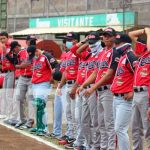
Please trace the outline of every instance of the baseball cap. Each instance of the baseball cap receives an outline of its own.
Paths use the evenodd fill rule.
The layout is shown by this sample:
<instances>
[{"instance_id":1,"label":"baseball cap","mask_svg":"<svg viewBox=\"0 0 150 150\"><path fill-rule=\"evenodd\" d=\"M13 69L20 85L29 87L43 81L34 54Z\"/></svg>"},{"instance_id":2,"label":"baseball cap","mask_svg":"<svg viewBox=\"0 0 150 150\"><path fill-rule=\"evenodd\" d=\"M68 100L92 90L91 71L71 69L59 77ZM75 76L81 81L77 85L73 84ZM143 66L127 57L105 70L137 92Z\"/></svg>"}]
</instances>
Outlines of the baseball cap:
<instances>
[{"instance_id":1,"label":"baseball cap","mask_svg":"<svg viewBox=\"0 0 150 150\"><path fill-rule=\"evenodd\" d=\"M17 42L19 41L14 41L10 43L10 49L12 50L17 46L21 47L21 45Z\"/></svg>"},{"instance_id":2,"label":"baseball cap","mask_svg":"<svg viewBox=\"0 0 150 150\"><path fill-rule=\"evenodd\" d=\"M103 34L104 35L116 36L116 32L113 28L107 27L109 28L104 29Z\"/></svg>"},{"instance_id":3,"label":"baseball cap","mask_svg":"<svg viewBox=\"0 0 150 150\"><path fill-rule=\"evenodd\" d=\"M65 37L66 40L78 40L79 39L79 35L78 34L73 32L71 32L67 33L67 35Z\"/></svg>"},{"instance_id":4,"label":"baseball cap","mask_svg":"<svg viewBox=\"0 0 150 150\"><path fill-rule=\"evenodd\" d=\"M97 42L99 40L100 40L99 32L95 31L94 31L90 33L88 37L88 40L89 44L93 44Z\"/></svg>"},{"instance_id":5,"label":"baseball cap","mask_svg":"<svg viewBox=\"0 0 150 150\"><path fill-rule=\"evenodd\" d=\"M27 41L30 40L37 40L37 38L33 35L28 35L26 39Z\"/></svg>"},{"instance_id":6,"label":"baseball cap","mask_svg":"<svg viewBox=\"0 0 150 150\"><path fill-rule=\"evenodd\" d=\"M117 34L116 37L115 41L113 41L117 44L119 44L123 42L124 43L132 43L132 41L130 37L129 38L128 34L119 33L121 34Z\"/></svg>"}]
</instances>

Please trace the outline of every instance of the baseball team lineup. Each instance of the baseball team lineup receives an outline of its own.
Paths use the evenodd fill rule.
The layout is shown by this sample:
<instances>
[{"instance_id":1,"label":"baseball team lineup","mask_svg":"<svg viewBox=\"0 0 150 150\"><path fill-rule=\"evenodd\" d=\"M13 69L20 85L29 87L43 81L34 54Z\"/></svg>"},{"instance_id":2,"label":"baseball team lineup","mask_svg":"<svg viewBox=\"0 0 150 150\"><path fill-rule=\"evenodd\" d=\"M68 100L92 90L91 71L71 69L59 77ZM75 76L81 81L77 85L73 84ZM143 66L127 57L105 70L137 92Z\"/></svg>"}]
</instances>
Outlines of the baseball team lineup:
<instances>
[{"instance_id":1,"label":"baseball team lineup","mask_svg":"<svg viewBox=\"0 0 150 150\"><path fill-rule=\"evenodd\" d=\"M60 62L52 54L45 50L36 47L37 39L33 34L26 37L26 49L18 41L14 40L10 42L9 38L9 34L5 31L0 32L0 81L1 85L0 94L0 121L7 125L12 126L18 130L26 130L35 135L58 140L58 144L67 149L82 150L136 150L144 150L143 142L146 141L146 146L148 150L150 149L150 60L150 28L148 27L132 31L125 33L117 31L113 27L108 27L90 32L83 39L79 40L80 34L75 32L70 32L65 35L62 40L63 47ZM54 111L53 130L50 131L48 123L49 114L47 104L52 91L54 81L57 82L57 87L54 91ZM66 127L64 132L62 128L63 116L65 121ZM129 127L132 135L129 141Z\"/></svg>"}]
</instances>

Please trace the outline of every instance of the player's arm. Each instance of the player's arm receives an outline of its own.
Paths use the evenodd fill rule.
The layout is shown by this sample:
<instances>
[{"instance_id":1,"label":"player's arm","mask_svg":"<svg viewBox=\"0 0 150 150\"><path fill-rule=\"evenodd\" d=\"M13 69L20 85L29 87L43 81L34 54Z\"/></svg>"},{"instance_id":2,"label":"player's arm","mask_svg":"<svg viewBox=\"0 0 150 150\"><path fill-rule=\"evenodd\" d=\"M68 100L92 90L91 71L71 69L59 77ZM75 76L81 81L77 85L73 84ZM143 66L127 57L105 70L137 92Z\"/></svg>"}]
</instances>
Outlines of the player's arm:
<instances>
[{"instance_id":1,"label":"player's arm","mask_svg":"<svg viewBox=\"0 0 150 150\"><path fill-rule=\"evenodd\" d=\"M84 95L87 96L88 96L93 93L96 89L100 88L101 86L109 81L115 73L118 65L119 59L119 55L115 49L114 48L112 55L112 57L109 68L104 76L96 83L89 89L85 91Z\"/></svg>"},{"instance_id":2,"label":"player's arm","mask_svg":"<svg viewBox=\"0 0 150 150\"><path fill-rule=\"evenodd\" d=\"M131 38L133 42L136 42L139 36L145 33L145 29L142 29L138 30L132 31L128 33L129 37Z\"/></svg>"},{"instance_id":3,"label":"player's arm","mask_svg":"<svg viewBox=\"0 0 150 150\"><path fill-rule=\"evenodd\" d=\"M15 67L17 69L24 69L30 65L32 64L27 62L23 62L20 64L16 64Z\"/></svg>"},{"instance_id":4,"label":"player's arm","mask_svg":"<svg viewBox=\"0 0 150 150\"><path fill-rule=\"evenodd\" d=\"M82 52L85 51L88 46L88 43L86 43L84 44L77 49L76 53L79 55L81 55Z\"/></svg>"},{"instance_id":5,"label":"player's arm","mask_svg":"<svg viewBox=\"0 0 150 150\"><path fill-rule=\"evenodd\" d=\"M77 89L79 86L77 82L76 81L72 88L70 92L70 94L69 94L72 99L75 99L75 97Z\"/></svg>"},{"instance_id":6,"label":"player's arm","mask_svg":"<svg viewBox=\"0 0 150 150\"><path fill-rule=\"evenodd\" d=\"M61 80L59 85L58 88L61 89L64 85L66 81L65 72L63 72Z\"/></svg>"}]
</instances>

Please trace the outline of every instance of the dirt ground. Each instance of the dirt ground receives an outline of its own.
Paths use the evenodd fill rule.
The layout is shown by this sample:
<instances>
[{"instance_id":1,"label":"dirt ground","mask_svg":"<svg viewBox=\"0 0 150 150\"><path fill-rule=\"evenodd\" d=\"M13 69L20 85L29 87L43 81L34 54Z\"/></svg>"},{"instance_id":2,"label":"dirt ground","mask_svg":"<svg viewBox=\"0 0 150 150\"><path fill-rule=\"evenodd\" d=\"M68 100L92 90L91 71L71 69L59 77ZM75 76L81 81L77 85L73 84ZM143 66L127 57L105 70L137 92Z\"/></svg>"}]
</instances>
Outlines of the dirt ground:
<instances>
[{"instance_id":1,"label":"dirt ground","mask_svg":"<svg viewBox=\"0 0 150 150\"><path fill-rule=\"evenodd\" d=\"M0 150L43 150L41 149L46 150L56 150L52 148L50 148L50 147L39 142L31 138L24 136L9 129L7 129L7 128L0 125Z\"/></svg>"}]
</instances>

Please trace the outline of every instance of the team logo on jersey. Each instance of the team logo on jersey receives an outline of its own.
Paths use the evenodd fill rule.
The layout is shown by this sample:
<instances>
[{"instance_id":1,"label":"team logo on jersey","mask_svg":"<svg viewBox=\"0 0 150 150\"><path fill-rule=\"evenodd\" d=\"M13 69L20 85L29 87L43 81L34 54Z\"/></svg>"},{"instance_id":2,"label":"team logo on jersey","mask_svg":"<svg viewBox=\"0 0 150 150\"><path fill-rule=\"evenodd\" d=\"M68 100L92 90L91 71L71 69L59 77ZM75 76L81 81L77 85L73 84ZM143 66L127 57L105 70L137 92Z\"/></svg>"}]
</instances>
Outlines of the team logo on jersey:
<instances>
[{"instance_id":1,"label":"team logo on jersey","mask_svg":"<svg viewBox=\"0 0 150 150\"><path fill-rule=\"evenodd\" d=\"M38 63L34 65L34 70L37 70L42 68L42 63Z\"/></svg>"},{"instance_id":2,"label":"team logo on jersey","mask_svg":"<svg viewBox=\"0 0 150 150\"><path fill-rule=\"evenodd\" d=\"M147 68L142 68L141 72L140 73L141 76L144 77L148 76L149 75L148 70Z\"/></svg>"},{"instance_id":3,"label":"team logo on jersey","mask_svg":"<svg viewBox=\"0 0 150 150\"><path fill-rule=\"evenodd\" d=\"M43 57L39 60L42 62L46 61L45 60L45 57Z\"/></svg>"},{"instance_id":4,"label":"team logo on jersey","mask_svg":"<svg viewBox=\"0 0 150 150\"><path fill-rule=\"evenodd\" d=\"M116 75L119 76L125 73L124 72L124 71L122 67L118 68Z\"/></svg>"},{"instance_id":5,"label":"team logo on jersey","mask_svg":"<svg viewBox=\"0 0 150 150\"><path fill-rule=\"evenodd\" d=\"M69 72L71 74L75 74L75 70L74 69L70 69Z\"/></svg>"},{"instance_id":6,"label":"team logo on jersey","mask_svg":"<svg viewBox=\"0 0 150 150\"><path fill-rule=\"evenodd\" d=\"M79 70L86 68L87 63L85 62L80 62L79 65Z\"/></svg>"},{"instance_id":7,"label":"team logo on jersey","mask_svg":"<svg viewBox=\"0 0 150 150\"><path fill-rule=\"evenodd\" d=\"M109 65L107 61L104 61L102 62L99 61L97 62L96 63L97 68L101 69L104 68L108 68Z\"/></svg>"},{"instance_id":8,"label":"team logo on jersey","mask_svg":"<svg viewBox=\"0 0 150 150\"><path fill-rule=\"evenodd\" d=\"M67 61L66 64L68 66L74 66L76 63L77 62L73 59L71 59Z\"/></svg>"},{"instance_id":9,"label":"team logo on jersey","mask_svg":"<svg viewBox=\"0 0 150 150\"><path fill-rule=\"evenodd\" d=\"M120 86L124 83L123 82L122 78L118 78L117 82L116 82L118 86Z\"/></svg>"},{"instance_id":10,"label":"team logo on jersey","mask_svg":"<svg viewBox=\"0 0 150 150\"><path fill-rule=\"evenodd\" d=\"M66 66L66 63L64 62L63 61L60 65L61 68Z\"/></svg>"},{"instance_id":11,"label":"team logo on jersey","mask_svg":"<svg viewBox=\"0 0 150 150\"><path fill-rule=\"evenodd\" d=\"M41 72L37 72L36 75L37 77L41 77L42 75L42 73Z\"/></svg>"},{"instance_id":12,"label":"team logo on jersey","mask_svg":"<svg viewBox=\"0 0 150 150\"><path fill-rule=\"evenodd\" d=\"M52 57L50 60L50 63L54 63L55 61L54 57L53 59Z\"/></svg>"},{"instance_id":13,"label":"team logo on jersey","mask_svg":"<svg viewBox=\"0 0 150 150\"><path fill-rule=\"evenodd\" d=\"M150 64L150 57L146 57L148 58L142 58L142 60L140 62L140 66L144 66L146 64Z\"/></svg>"},{"instance_id":14,"label":"team logo on jersey","mask_svg":"<svg viewBox=\"0 0 150 150\"><path fill-rule=\"evenodd\" d=\"M93 69L94 69L95 65L95 63L96 62L92 61L88 63L87 68L88 70Z\"/></svg>"}]
</instances>

